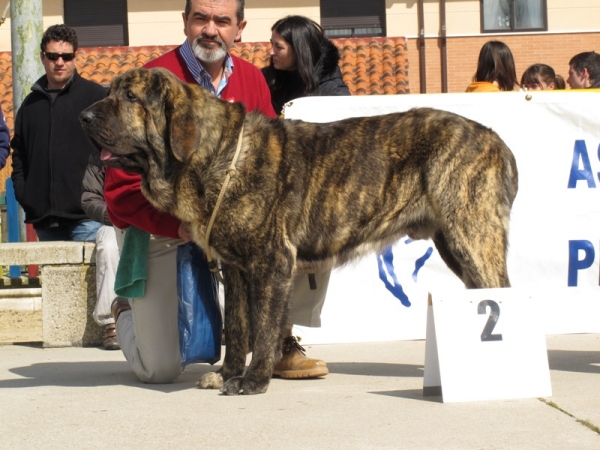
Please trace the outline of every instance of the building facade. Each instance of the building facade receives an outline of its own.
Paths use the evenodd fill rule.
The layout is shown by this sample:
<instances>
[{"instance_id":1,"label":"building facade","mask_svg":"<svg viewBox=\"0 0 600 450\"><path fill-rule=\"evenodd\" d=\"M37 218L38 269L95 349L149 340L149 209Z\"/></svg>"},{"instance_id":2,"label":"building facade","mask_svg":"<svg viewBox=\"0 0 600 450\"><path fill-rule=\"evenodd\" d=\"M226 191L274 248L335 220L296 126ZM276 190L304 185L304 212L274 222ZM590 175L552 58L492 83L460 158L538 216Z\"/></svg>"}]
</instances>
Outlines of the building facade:
<instances>
[{"instance_id":1,"label":"building facade","mask_svg":"<svg viewBox=\"0 0 600 450\"><path fill-rule=\"evenodd\" d=\"M409 80L411 93L463 92L474 74L479 50L486 41L496 39L504 41L512 50L516 61L518 76L531 64L542 62L550 65L566 78L569 58L580 51L600 50L600 1L596 0L322 0L292 0L285 2L273 0L246 0L246 16L248 23L242 39L246 42L267 42L270 37L270 28L277 19L289 14L305 15L322 24L331 37L356 37L375 36L406 37L409 57ZM76 28L84 47L177 45L183 41L181 12L186 0L43 0L43 26L65 23ZM10 17L0 28L0 51L10 51Z\"/></svg>"}]
</instances>

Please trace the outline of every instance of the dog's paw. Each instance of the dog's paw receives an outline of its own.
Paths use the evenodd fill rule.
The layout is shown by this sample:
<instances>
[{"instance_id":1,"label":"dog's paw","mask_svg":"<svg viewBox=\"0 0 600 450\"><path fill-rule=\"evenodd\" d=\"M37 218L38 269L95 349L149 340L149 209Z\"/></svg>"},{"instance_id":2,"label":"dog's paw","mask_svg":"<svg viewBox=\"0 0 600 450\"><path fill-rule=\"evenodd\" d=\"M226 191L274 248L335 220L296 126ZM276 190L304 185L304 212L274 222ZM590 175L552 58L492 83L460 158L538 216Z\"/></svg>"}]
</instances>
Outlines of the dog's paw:
<instances>
[{"instance_id":1,"label":"dog's paw","mask_svg":"<svg viewBox=\"0 0 600 450\"><path fill-rule=\"evenodd\" d=\"M211 372L203 375L200 379L196 384L197 387L201 389L221 389L223 386L223 379L221 374L217 372Z\"/></svg>"},{"instance_id":2,"label":"dog's paw","mask_svg":"<svg viewBox=\"0 0 600 450\"><path fill-rule=\"evenodd\" d=\"M225 382L221 388L221 392L226 395L251 395L260 394L266 392L268 388L269 383L259 383L252 381L245 377L233 377Z\"/></svg>"},{"instance_id":3,"label":"dog's paw","mask_svg":"<svg viewBox=\"0 0 600 450\"><path fill-rule=\"evenodd\" d=\"M237 395L241 394L241 386L244 379L243 377L233 377L224 382L222 387L221 392L226 395Z\"/></svg>"},{"instance_id":4,"label":"dog's paw","mask_svg":"<svg viewBox=\"0 0 600 450\"><path fill-rule=\"evenodd\" d=\"M261 394L266 392L269 386L269 378L266 382L262 381L255 381L251 380L246 377L243 382L241 388L241 393L245 395L250 395Z\"/></svg>"}]
</instances>

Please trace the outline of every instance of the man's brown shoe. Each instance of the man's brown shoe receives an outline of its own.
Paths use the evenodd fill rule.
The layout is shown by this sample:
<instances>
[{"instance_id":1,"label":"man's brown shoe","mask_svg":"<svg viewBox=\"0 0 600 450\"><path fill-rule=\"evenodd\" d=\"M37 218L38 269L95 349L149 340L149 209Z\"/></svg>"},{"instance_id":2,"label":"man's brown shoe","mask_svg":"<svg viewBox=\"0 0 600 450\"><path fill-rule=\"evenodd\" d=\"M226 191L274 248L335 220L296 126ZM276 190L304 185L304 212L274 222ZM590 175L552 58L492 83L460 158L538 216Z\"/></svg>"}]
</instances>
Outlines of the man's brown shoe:
<instances>
[{"instance_id":1,"label":"man's brown shoe","mask_svg":"<svg viewBox=\"0 0 600 450\"><path fill-rule=\"evenodd\" d=\"M121 297L116 297L111 304L111 312L116 325L116 323L121 312L132 309L129 303L128 299Z\"/></svg>"},{"instance_id":2,"label":"man's brown shoe","mask_svg":"<svg viewBox=\"0 0 600 450\"><path fill-rule=\"evenodd\" d=\"M329 373L326 363L322 360L309 358L305 356L305 350L293 335L284 339L283 346L283 355L280 361L276 364L273 372L273 376L289 379L310 378L322 377Z\"/></svg>"},{"instance_id":3,"label":"man's brown shoe","mask_svg":"<svg viewBox=\"0 0 600 450\"><path fill-rule=\"evenodd\" d=\"M114 323L110 324L104 325L103 343L102 347L106 350L119 350L120 348L116 336L116 328Z\"/></svg>"}]
</instances>

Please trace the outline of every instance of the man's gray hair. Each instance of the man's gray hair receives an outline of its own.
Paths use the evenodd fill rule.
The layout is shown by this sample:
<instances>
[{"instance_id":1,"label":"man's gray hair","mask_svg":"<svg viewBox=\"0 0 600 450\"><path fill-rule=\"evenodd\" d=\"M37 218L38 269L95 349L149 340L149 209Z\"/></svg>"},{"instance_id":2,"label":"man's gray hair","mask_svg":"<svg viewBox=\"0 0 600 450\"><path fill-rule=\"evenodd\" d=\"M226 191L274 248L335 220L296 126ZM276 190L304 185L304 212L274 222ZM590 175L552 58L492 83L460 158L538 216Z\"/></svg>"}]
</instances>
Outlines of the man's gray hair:
<instances>
[{"instance_id":1,"label":"man's gray hair","mask_svg":"<svg viewBox=\"0 0 600 450\"><path fill-rule=\"evenodd\" d=\"M236 0L237 4L236 16L238 23L239 24L244 18L244 14L245 0ZM185 11L184 9L185 16L187 19L191 10L191 4L192 0L186 0Z\"/></svg>"}]
</instances>

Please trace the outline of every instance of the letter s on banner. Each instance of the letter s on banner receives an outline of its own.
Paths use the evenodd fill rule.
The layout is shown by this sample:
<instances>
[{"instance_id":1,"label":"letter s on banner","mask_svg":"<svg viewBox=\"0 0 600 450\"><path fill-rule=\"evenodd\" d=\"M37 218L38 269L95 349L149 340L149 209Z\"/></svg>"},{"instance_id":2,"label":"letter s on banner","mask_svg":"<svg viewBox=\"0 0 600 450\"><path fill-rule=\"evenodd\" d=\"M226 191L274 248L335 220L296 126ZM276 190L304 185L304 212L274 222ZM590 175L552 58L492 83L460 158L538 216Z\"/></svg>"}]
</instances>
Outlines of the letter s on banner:
<instances>
[{"instance_id":1,"label":"letter s on banner","mask_svg":"<svg viewBox=\"0 0 600 450\"><path fill-rule=\"evenodd\" d=\"M572 162L568 184L568 188L572 189L576 188L577 181L587 181L588 188L594 188L596 187L589 157L585 141L581 140L576 140L575 143ZM583 164L583 168L579 170L579 163L580 159ZM600 146L599 148L599 158L600 156Z\"/></svg>"},{"instance_id":2,"label":"letter s on banner","mask_svg":"<svg viewBox=\"0 0 600 450\"><path fill-rule=\"evenodd\" d=\"M571 287L577 286L578 278L578 271L589 268L593 264L595 257L595 251L592 243L587 240L569 240L569 252L568 275L568 286ZM583 250L585 253L584 259L578 260L579 255L579 250Z\"/></svg>"}]
</instances>

